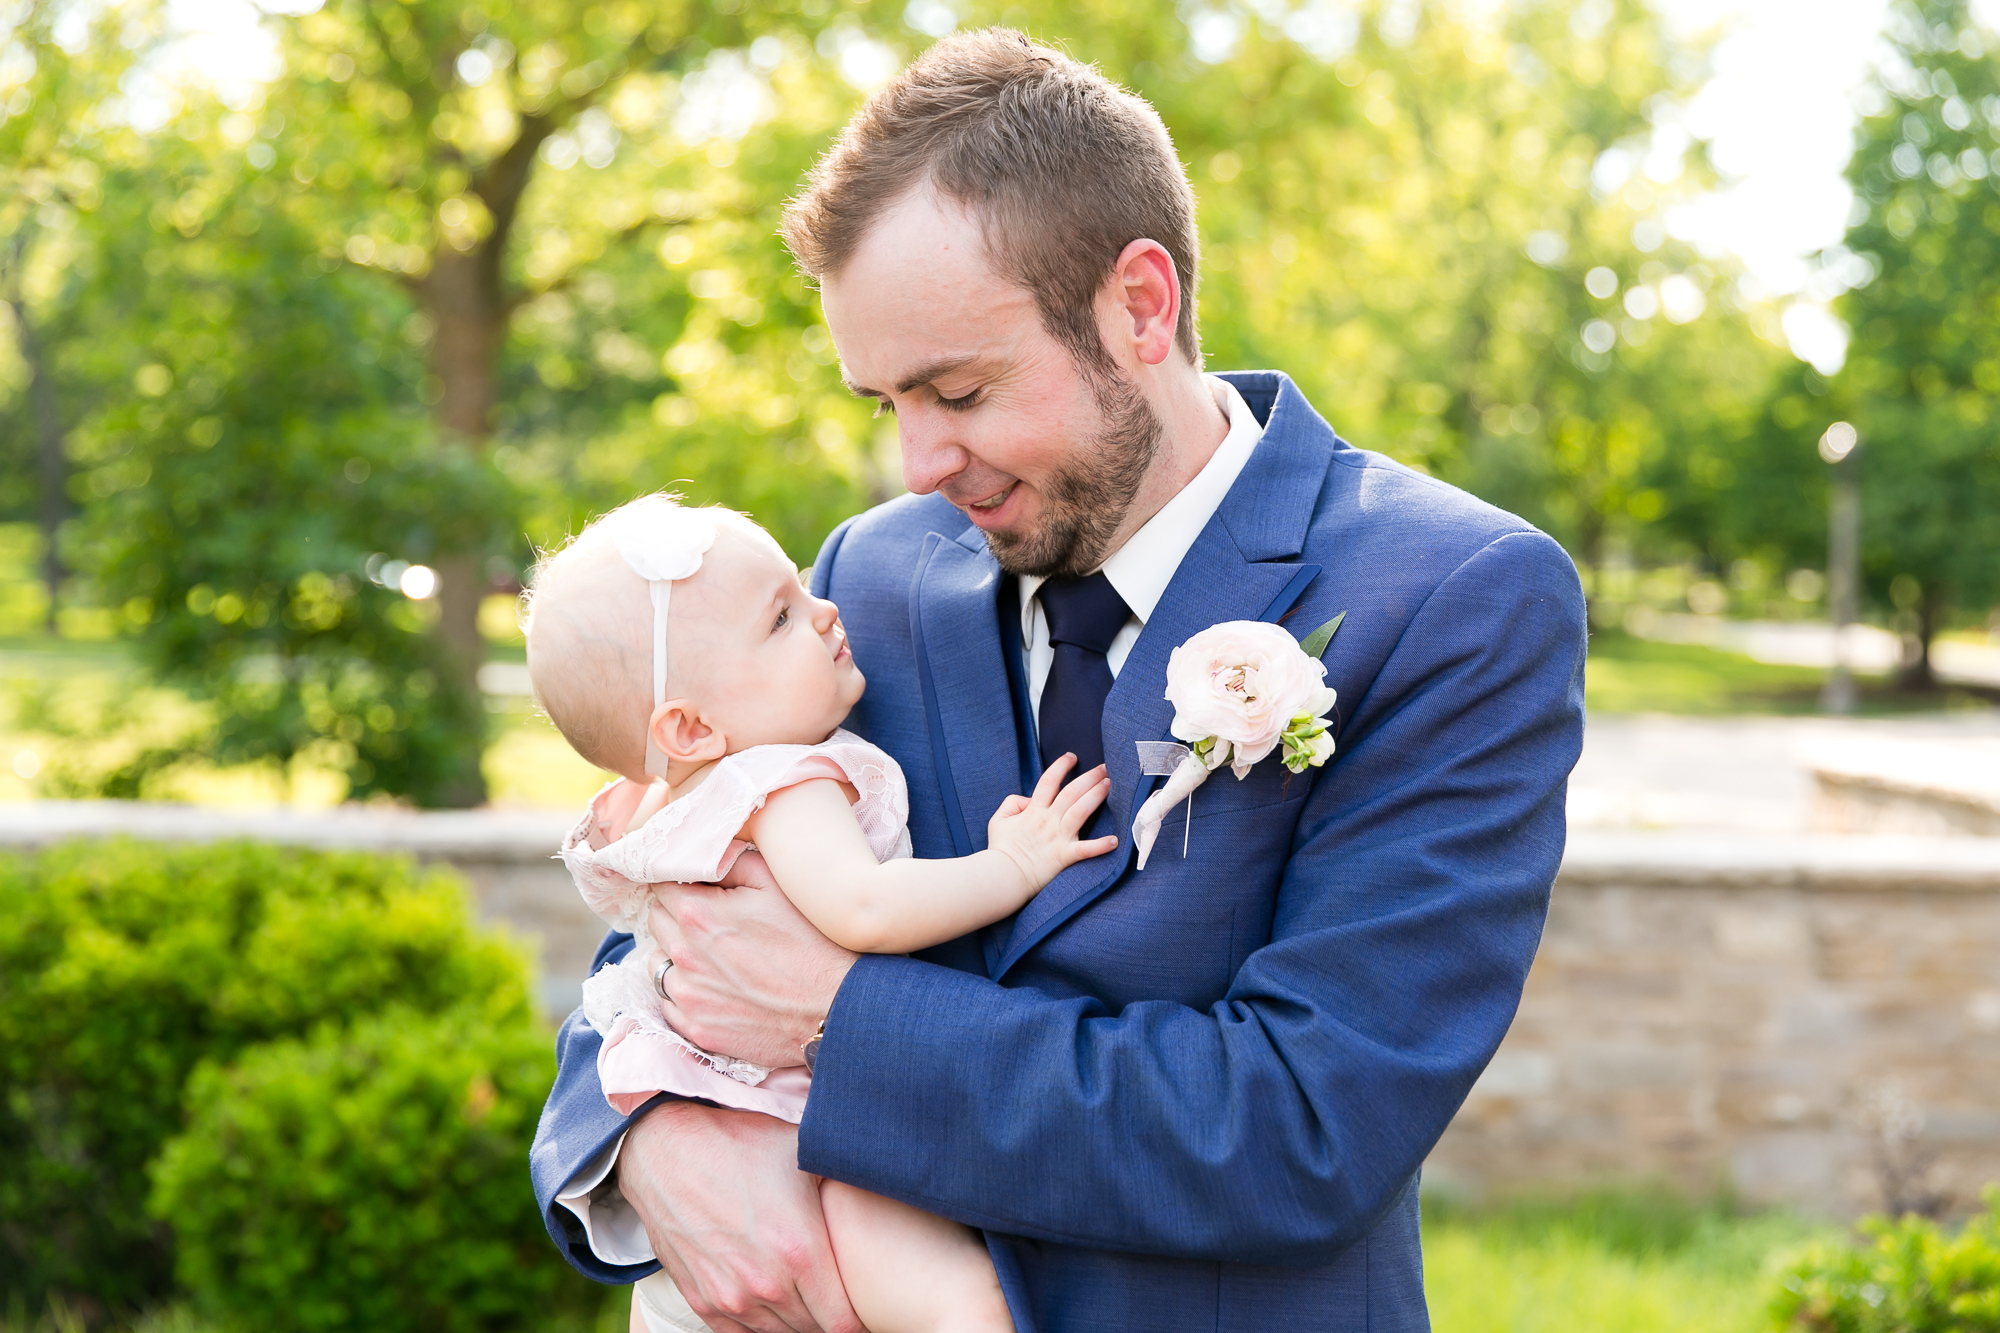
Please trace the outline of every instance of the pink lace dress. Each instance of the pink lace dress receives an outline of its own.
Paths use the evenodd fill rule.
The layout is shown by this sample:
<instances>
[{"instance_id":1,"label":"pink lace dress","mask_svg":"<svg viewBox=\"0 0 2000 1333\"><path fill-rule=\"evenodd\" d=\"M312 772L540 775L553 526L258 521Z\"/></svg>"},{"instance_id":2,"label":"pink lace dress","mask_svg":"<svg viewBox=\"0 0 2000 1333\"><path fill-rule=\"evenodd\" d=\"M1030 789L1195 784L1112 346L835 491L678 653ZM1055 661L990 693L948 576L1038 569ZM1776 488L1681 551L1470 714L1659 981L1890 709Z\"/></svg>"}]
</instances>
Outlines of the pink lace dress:
<instances>
[{"instance_id":1,"label":"pink lace dress","mask_svg":"<svg viewBox=\"0 0 2000 1333\"><path fill-rule=\"evenodd\" d=\"M647 961L655 945L645 916L654 883L715 883L749 846L738 834L772 792L821 776L847 782L860 794L853 811L874 854L882 861L911 855L906 783L891 756L849 732L839 730L822 744L757 746L722 759L697 788L663 807L638 829L623 834L646 789L622 778L602 789L562 845L561 854L586 902L612 929L634 934L635 946L623 961L602 968L584 983L584 1015L603 1039L598 1058L599 1075L609 1104L625 1115L661 1091L762 1112L797 1124L803 1115L809 1079L803 1066L773 1069L703 1051L667 1025Z\"/></svg>"}]
</instances>

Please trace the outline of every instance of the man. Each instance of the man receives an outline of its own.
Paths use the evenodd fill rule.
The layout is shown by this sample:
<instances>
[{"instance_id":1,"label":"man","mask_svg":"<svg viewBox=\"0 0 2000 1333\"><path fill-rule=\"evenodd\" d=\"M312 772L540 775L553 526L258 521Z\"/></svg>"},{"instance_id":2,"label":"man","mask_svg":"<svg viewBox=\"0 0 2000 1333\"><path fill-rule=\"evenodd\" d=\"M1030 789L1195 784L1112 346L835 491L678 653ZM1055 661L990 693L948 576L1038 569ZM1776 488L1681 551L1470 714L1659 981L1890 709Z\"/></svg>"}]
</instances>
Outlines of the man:
<instances>
[{"instance_id":1,"label":"man","mask_svg":"<svg viewBox=\"0 0 2000 1333\"><path fill-rule=\"evenodd\" d=\"M813 570L814 590L840 604L869 690L847 724L895 755L909 780L916 854L947 857L978 849L986 816L1064 749L1107 762L1114 789L1100 827L1125 838L1118 852L1068 870L1014 919L916 958L847 955L819 937L771 890L667 889L654 929L669 951L668 1014L697 1044L769 1065L818 1058L802 1125L679 1102L618 1122L595 1087L595 1036L574 1017L561 1036L562 1071L535 1147L535 1176L554 1237L578 1266L602 1280L631 1280L655 1254L696 1313L715 1330L852 1330L805 1172L837 1178L982 1229L1021 1330L1423 1330L1416 1174L1509 1025L1536 945L1564 839L1563 794L1581 739L1582 603L1573 568L1556 544L1520 520L1337 438L1282 374L1202 375L1196 333L1194 200L1152 108L1064 57L999 29L942 41L860 111L787 214L786 240L816 279L849 384L897 414L909 495L847 522L828 539ZM1267 759L1240 782L1221 772L1168 821L1145 871L1131 857L1131 817L1158 780L1141 774L1137 743L1168 738L1164 667L1172 650L1202 628L1230 620L1279 621L1300 637L1345 612L1324 661L1339 696L1337 757L1298 776Z\"/></svg>"}]
</instances>

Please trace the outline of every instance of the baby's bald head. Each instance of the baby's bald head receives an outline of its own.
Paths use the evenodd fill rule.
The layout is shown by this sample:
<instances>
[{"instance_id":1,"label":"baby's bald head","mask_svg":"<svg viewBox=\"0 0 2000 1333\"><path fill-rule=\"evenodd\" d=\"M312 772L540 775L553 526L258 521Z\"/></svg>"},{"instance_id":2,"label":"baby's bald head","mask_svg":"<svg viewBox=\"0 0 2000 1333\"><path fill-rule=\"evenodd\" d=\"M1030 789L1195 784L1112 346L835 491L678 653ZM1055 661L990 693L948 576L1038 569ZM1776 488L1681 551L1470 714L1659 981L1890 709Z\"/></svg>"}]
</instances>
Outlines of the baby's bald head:
<instances>
[{"instance_id":1,"label":"baby's bald head","mask_svg":"<svg viewBox=\"0 0 2000 1333\"><path fill-rule=\"evenodd\" d=\"M645 782L645 730L652 713L652 606L648 583L630 568L611 536L605 517L587 528L562 549L544 555L531 580L525 615L528 664L535 695L544 712L578 753L601 768ZM675 596L669 601L669 698L686 692L691 664L675 661L675 628L692 618L686 597ZM700 511L717 521L718 543L730 539L732 527L749 522L731 511L712 508Z\"/></svg>"},{"instance_id":2,"label":"baby's bald head","mask_svg":"<svg viewBox=\"0 0 2000 1333\"><path fill-rule=\"evenodd\" d=\"M653 694L653 615L649 586L620 553L621 540L645 562L664 557L626 525L682 522L687 515L664 513L657 497L646 497L592 525L561 551L544 558L533 578L527 620L529 673L542 708L580 755L601 767L644 782L649 726L664 755L684 773L743 749L769 744L816 745L834 732L866 688L833 603L812 593L777 540L745 516L718 508L698 511L713 526L713 541L695 572L672 583L666 632L667 708L656 711ZM685 568L670 559L656 568ZM668 533L666 545L684 550Z\"/></svg>"}]
</instances>

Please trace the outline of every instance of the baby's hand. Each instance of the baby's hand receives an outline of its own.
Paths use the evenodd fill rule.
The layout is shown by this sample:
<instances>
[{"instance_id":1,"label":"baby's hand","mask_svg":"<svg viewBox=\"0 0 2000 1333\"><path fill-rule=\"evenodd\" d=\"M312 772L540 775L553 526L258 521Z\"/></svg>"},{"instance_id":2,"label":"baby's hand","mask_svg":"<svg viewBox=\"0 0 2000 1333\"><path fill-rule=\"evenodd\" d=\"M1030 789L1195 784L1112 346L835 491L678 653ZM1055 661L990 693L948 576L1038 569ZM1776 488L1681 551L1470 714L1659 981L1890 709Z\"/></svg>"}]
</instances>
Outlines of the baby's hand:
<instances>
[{"instance_id":1,"label":"baby's hand","mask_svg":"<svg viewBox=\"0 0 2000 1333\"><path fill-rule=\"evenodd\" d=\"M1076 835L1107 797L1111 786L1102 764L1061 786L1063 777L1076 763L1074 754L1065 754L1046 770L1031 796L1009 795L989 823L989 847L1008 856L1024 874L1037 892L1068 866L1115 849L1119 841L1115 835L1080 841Z\"/></svg>"}]
</instances>

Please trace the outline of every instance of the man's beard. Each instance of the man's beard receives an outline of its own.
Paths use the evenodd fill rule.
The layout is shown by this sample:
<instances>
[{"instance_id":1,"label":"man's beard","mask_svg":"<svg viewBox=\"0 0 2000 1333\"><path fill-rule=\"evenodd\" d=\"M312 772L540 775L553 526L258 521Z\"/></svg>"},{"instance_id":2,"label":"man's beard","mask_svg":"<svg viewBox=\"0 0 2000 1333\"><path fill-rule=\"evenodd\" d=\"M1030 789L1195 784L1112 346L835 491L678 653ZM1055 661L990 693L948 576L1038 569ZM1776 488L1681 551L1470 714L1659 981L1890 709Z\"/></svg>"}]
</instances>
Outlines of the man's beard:
<instances>
[{"instance_id":1,"label":"man's beard","mask_svg":"<svg viewBox=\"0 0 2000 1333\"><path fill-rule=\"evenodd\" d=\"M987 532L988 547L1008 573L1055 577L1081 577L1095 570L1107 556L1109 544L1125 517L1158 451L1163 434L1162 422L1142 393L1114 370L1104 373L1088 373L1103 424L1077 463L1054 474L1040 490L1044 511L1038 527L1021 535Z\"/></svg>"}]
</instances>

